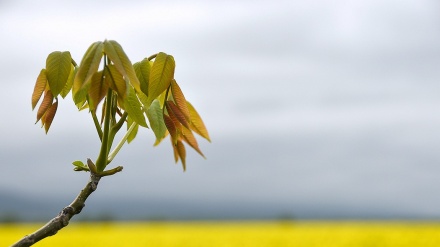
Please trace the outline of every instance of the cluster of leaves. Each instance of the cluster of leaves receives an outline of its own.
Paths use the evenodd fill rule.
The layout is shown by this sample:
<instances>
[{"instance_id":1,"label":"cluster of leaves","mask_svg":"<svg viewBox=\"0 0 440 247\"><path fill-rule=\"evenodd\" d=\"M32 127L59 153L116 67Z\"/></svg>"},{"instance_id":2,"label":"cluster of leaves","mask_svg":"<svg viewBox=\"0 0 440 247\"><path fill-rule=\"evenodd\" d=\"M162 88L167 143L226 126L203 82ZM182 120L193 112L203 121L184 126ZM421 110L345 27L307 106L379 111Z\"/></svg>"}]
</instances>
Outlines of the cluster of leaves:
<instances>
[{"instance_id":1,"label":"cluster of leaves","mask_svg":"<svg viewBox=\"0 0 440 247\"><path fill-rule=\"evenodd\" d=\"M43 98L37 112L37 122L41 121L47 133L55 116L58 105L58 96L65 98L71 90L74 101L79 110L89 109L102 142L107 141L111 144L104 148L107 155L115 134L123 124L127 123L127 142L131 142L137 135L139 126L152 129L156 137L155 145L159 144L168 134L173 146L175 161L181 161L185 170L186 152L184 142L203 156L193 132L210 141L208 132L200 116L192 105L186 99L181 89L174 78L175 62L172 56L162 52L155 54L136 63L132 64L120 45L116 41L110 40L94 42L85 53L79 67L71 57L70 53L57 51L48 55L46 62L46 68L41 70L36 82L32 96L32 109L36 107L41 98ZM96 114L101 102L105 102L101 106L101 118L100 121ZM110 162L106 162L104 167Z\"/></svg>"}]
</instances>

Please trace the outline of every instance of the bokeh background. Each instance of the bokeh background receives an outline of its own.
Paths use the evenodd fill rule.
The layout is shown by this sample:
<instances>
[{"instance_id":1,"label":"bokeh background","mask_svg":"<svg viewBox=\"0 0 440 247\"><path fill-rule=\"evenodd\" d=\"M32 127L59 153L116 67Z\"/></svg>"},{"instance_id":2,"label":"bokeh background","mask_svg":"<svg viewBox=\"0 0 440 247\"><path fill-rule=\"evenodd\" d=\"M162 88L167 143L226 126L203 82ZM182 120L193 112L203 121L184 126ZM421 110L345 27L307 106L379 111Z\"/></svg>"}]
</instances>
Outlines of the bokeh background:
<instances>
[{"instance_id":1,"label":"bokeh background","mask_svg":"<svg viewBox=\"0 0 440 247\"><path fill-rule=\"evenodd\" d=\"M49 219L72 200L88 180L88 173L73 173L71 161L97 157L99 142L91 119L86 111L78 112L69 96L60 102L59 111L47 136L35 121L36 112L31 111L31 95L36 78L49 52L69 50L78 63L91 42L107 39L118 40L133 63L160 51L172 54L176 61L176 78L187 98L197 108L210 132L212 144L200 139L200 145L206 156L206 161L190 149L187 172L183 173L180 164L175 165L168 140L153 149L154 135L150 130L142 130L134 142L126 146L112 164L124 166L124 172L102 180L98 190L89 199L79 218L89 219L237 219L294 218L399 218L440 219L440 68L440 4L437 0L285 1L24 1L1 0L0 5L0 86L1 117L0 126L0 218L26 220Z\"/></svg>"}]
</instances>

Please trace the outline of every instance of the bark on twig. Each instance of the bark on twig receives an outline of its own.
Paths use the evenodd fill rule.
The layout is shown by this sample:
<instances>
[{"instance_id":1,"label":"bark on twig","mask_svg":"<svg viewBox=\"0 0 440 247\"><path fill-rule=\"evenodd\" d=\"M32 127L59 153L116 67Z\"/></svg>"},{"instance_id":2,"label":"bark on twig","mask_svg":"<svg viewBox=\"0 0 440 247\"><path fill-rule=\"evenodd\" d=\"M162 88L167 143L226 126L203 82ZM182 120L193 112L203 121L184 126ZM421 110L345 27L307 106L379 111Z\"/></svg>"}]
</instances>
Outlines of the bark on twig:
<instances>
[{"instance_id":1,"label":"bark on twig","mask_svg":"<svg viewBox=\"0 0 440 247\"><path fill-rule=\"evenodd\" d=\"M94 192L96 189L100 180L101 176L100 176L91 172L89 181L70 205L62 209L62 210L57 216L52 219L42 227L33 233L25 236L20 240L10 247L25 247L30 246L43 239L50 236L54 235L61 229L68 225L71 218L75 215L80 213L82 209L85 205L85 202L90 194Z\"/></svg>"}]
</instances>

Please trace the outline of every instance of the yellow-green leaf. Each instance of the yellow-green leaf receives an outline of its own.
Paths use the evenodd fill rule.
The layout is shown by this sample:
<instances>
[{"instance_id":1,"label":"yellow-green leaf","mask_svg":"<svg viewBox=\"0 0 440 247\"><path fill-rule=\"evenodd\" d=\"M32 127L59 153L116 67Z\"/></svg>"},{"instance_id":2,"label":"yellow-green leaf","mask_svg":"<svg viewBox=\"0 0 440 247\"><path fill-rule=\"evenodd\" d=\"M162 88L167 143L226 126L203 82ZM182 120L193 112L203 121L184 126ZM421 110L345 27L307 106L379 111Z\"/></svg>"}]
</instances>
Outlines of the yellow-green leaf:
<instances>
[{"instance_id":1,"label":"yellow-green leaf","mask_svg":"<svg viewBox=\"0 0 440 247\"><path fill-rule=\"evenodd\" d=\"M117 70L122 74L124 78L128 79L131 85L134 87L137 92L141 92L140 83L136 75L136 73L131 62L128 57L125 53L120 44L113 40L104 40L104 51L108 57L113 63Z\"/></svg>"},{"instance_id":2,"label":"yellow-green leaf","mask_svg":"<svg viewBox=\"0 0 440 247\"><path fill-rule=\"evenodd\" d=\"M37 112L37 121L35 122L38 122L46 112L52 104L54 98L50 90L49 90L45 92L44 97Z\"/></svg>"},{"instance_id":3,"label":"yellow-green leaf","mask_svg":"<svg viewBox=\"0 0 440 247\"><path fill-rule=\"evenodd\" d=\"M58 105L58 101L55 101L47 110L43 117L42 122L44 126L46 133L48 133L50 127L55 116L57 109Z\"/></svg>"},{"instance_id":4,"label":"yellow-green leaf","mask_svg":"<svg viewBox=\"0 0 440 247\"><path fill-rule=\"evenodd\" d=\"M104 44L100 41L94 43L89 47L84 56L82 60L77 73L74 79L73 88L72 92L75 104L77 104L84 101L88 92L91 83L91 79L93 75L98 69L101 59L103 55L103 50Z\"/></svg>"},{"instance_id":5,"label":"yellow-green leaf","mask_svg":"<svg viewBox=\"0 0 440 247\"><path fill-rule=\"evenodd\" d=\"M81 102L79 102L75 104L79 111L81 111L85 109L88 109L88 104L86 99L85 99Z\"/></svg>"},{"instance_id":6,"label":"yellow-green leaf","mask_svg":"<svg viewBox=\"0 0 440 247\"><path fill-rule=\"evenodd\" d=\"M170 132L166 131L163 139L159 140L157 138L153 145L154 146L155 146L159 145L164 138L168 136L169 133Z\"/></svg>"},{"instance_id":7,"label":"yellow-green leaf","mask_svg":"<svg viewBox=\"0 0 440 247\"><path fill-rule=\"evenodd\" d=\"M34 109L42 95L46 87L47 81L46 74L46 70L44 69L43 68L40 72L39 76L38 76L35 84L34 89L32 96L32 109Z\"/></svg>"},{"instance_id":8,"label":"yellow-green leaf","mask_svg":"<svg viewBox=\"0 0 440 247\"><path fill-rule=\"evenodd\" d=\"M57 51L49 54L46 61L46 73L48 82L52 93L54 97L57 97L64 87L69 77L71 71L72 65L71 63L72 59L69 51L63 52Z\"/></svg>"},{"instance_id":9,"label":"yellow-green leaf","mask_svg":"<svg viewBox=\"0 0 440 247\"><path fill-rule=\"evenodd\" d=\"M163 113L162 109L161 108L160 103L157 99L152 102L146 113L151 127L156 137L156 140L160 142L165 136L166 132L166 127L164 122Z\"/></svg>"},{"instance_id":10,"label":"yellow-green leaf","mask_svg":"<svg viewBox=\"0 0 440 247\"><path fill-rule=\"evenodd\" d=\"M151 69L150 74L150 78L148 88L148 96L151 102L153 100L169 87L170 83L174 76L175 62L173 56L160 52L156 57Z\"/></svg>"},{"instance_id":11,"label":"yellow-green leaf","mask_svg":"<svg viewBox=\"0 0 440 247\"><path fill-rule=\"evenodd\" d=\"M144 59L140 62L135 63L133 66L140 83L140 88L142 92L146 95L148 95L148 89L150 73L151 67L150 62L147 58L145 59Z\"/></svg>"},{"instance_id":12,"label":"yellow-green leaf","mask_svg":"<svg viewBox=\"0 0 440 247\"><path fill-rule=\"evenodd\" d=\"M148 105L151 105L151 101L150 103L149 100L147 96L142 92L138 93L137 94L137 95L141 103L143 104L144 108L148 108L147 104Z\"/></svg>"},{"instance_id":13,"label":"yellow-green leaf","mask_svg":"<svg viewBox=\"0 0 440 247\"><path fill-rule=\"evenodd\" d=\"M91 86L89 92L89 107L91 111L96 111L96 109L98 105L106 95L108 91L108 87L107 83L104 82L103 73L104 72L100 71L94 74L91 81Z\"/></svg>"},{"instance_id":14,"label":"yellow-green leaf","mask_svg":"<svg viewBox=\"0 0 440 247\"><path fill-rule=\"evenodd\" d=\"M81 161L76 161L72 162L73 165L81 168L87 168L88 170L88 167Z\"/></svg>"},{"instance_id":15,"label":"yellow-green leaf","mask_svg":"<svg viewBox=\"0 0 440 247\"><path fill-rule=\"evenodd\" d=\"M127 84L123 78L123 77L120 72L116 69L114 65L108 65L108 70L105 70L105 79L109 87L118 93L118 96L122 98L123 99L125 99L127 92Z\"/></svg>"},{"instance_id":16,"label":"yellow-green leaf","mask_svg":"<svg viewBox=\"0 0 440 247\"><path fill-rule=\"evenodd\" d=\"M131 86L129 86L128 91L127 97L124 101L124 107L130 118L134 121L140 125L144 127L148 127L145 120L144 113L141 107L141 104L138 99L134 90Z\"/></svg>"},{"instance_id":17,"label":"yellow-green leaf","mask_svg":"<svg viewBox=\"0 0 440 247\"><path fill-rule=\"evenodd\" d=\"M190 123L190 128L195 132L210 142L211 141L206 127L203 121L198 113L191 103L187 101L187 105L190 113L191 122Z\"/></svg>"},{"instance_id":18,"label":"yellow-green leaf","mask_svg":"<svg viewBox=\"0 0 440 247\"><path fill-rule=\"evenodd\" d=\"M73 63L71 66L71 71L68 79L66 84L65 85L63 89L60 93L60 94L64 99L66 97L72 88L74 79L76 74L78 70L77 68L73 66Z\"/></svg>"}]
</instances>

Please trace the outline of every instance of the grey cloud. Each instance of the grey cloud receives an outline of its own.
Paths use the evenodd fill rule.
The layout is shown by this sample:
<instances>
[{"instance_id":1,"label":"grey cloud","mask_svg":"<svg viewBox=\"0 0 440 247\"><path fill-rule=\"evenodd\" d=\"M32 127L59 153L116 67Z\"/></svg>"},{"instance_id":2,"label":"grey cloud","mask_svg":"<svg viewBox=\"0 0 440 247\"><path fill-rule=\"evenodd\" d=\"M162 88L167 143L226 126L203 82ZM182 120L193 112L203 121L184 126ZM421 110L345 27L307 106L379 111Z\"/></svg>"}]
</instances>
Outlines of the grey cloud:
<instances>
[{"instance_id":1,"label":"grey cloud","mask_svg":"<svg viewBox=\"0 0 440 247\"><path fill-rule=\"evenodd\" d=\"M140 13L150 5L141 5L131 21L122 22L121 26L106 26L101 32L93 34L96 27L79 22L79 27L59 33L50 39L36 34L47 29L26 31L24 26L35 18L42 23L60 16L49 14L53 9L47 10L48 18L30 12L29 5L12 20L17 21L27 16L31 18L16 24L20 29L5 38L4 59L0 60L5 82L15 82L4 86L0 96L7 107L2 111L10 120L1 122L3 143L0 155L4 163L0 177L1 187L22 192L46 195L48 191L55 196L74 195L85 179L85 174L71 172L71 161L96 156L98 142L83 142L96 137L86 112L78 113L69 99L60 103L63 110L56 118L48 137L33 122L35 113L30 112L30 92L36 76L48 52L58 49L72 50L78 61L88 44L98 39L113 38L120 41L134 62L157 51L169 52L177 58L176 74L187 97L199 110L212 135L213 143L201 145L208 159L204 160L189 151L189 170L183 175L180 167L174 165L168 141L158 148L152 148L152 133L145 131L143 137L124 148L115 163L125 165L124 172L103 182L96 197L140 197L219 202L224 201L236 205L259 202L263 205L277 205L280 212L313 208L318 216L322 204L335 212L381 211L391 214L396 207L403 208L401 213L437 217L440 201L431 196L438 183L433 174L437 174L439 135L438 62L440 58L438 20L433 1L408 2L400 4L393 1L361 1L347 5L346 1L273 2L265 1L252 2L192 3L200 22L184 21L185 15L166 23L143 24ZM121 8L121 18L138 5L133 2L125 11L119 4L111 3L102 8L108 11ZM94 18L87 10L83 14L86 21ZM0 31L13 30L2 24ZM49 156L45 153L49 147L53 148ZM428 202L431 208L420 202Z\"/></svg>"}]
</instances>

